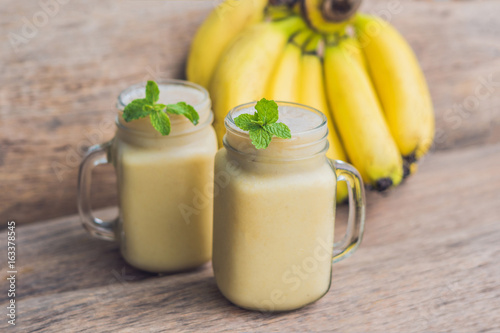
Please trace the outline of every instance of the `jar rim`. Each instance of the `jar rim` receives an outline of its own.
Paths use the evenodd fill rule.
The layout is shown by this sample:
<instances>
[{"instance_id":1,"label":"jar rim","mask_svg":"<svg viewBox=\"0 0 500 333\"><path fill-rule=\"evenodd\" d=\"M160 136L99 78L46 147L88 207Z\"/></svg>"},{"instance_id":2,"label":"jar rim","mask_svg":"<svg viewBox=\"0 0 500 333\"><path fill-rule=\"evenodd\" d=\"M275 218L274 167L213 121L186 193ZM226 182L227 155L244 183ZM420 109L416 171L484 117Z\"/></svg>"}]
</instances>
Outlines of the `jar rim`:
<instances>
[{"instance_id":1,"label":"jar rim","mask_svg":"<svg viewBox=\"0 0 500 333\"><path fill-rule=\"evenodd\" d=\"M325 134L318 142L325 140L326 144L313 152L293 157L282 157L261 155L252 157L258 158L252 161L255 162L266 162L270 163L277 162L293 162L307 160L318 156L325 155L328 150L330 146L329 142L325 139L327 139L328 134ZM226 149L232 153L244 156L249 154L234 147L229 144L225 136L223 139L223 144ZM313 145L312 143L308 145L302 145L294 149L298 151Z\"/></svg>"},{"instance_id":2,"label":"jar rim","mask_svg":"<svg viewBox=\"0 0 500 333\"><path fill-rule=\"evenodd\" d=\"M227 114L224 122L227 132L223 139L223 143L225 148L233 152L245 155L250 155L259 159L271 161L272 160L289 161L306 159L325 153L329 148L328 135L327 118L322 112L312 107L298 103L281 101L276 101L279 107L288 106L298 108L315 114L319 117L320 123L303 130L292 133L292 139L284 139L273 137L272 142L268 149L258 150L251 144L240 144L250 139L248 131L244 131L235 125L234 116L239 110L250 108L258 102L254 102L246 103L235 107Z\"/></svg>"},{"instance_id":3,"label":"jar rim","mask_svg":"<svg viewBox=\"0 0 500 333\"><path fill-rule=\"evenodd\" d=\"M317 115L321 118L321 123L314 127L306 130L293 133L295 135L301 135L310 133L318 130L327 125L327 120L326 116L322 112L317 109L303 104L292 102L281 101L277 100L279 101L274 101L280 106L292 106L311 111ZM227 129L234 130L241 133L246 133L248 132L239 128L235 123L233 116L237 111L243 109L251 107L256 105L258 101L254 101L243 104L237 106L230 110L225 118L225 125ZM289 140L287 139L279 139L282 140Z\"/></svg>"},{"instance_id":4,"label":"jar rim","mask_svg":"<svg viewBox=\"0 0 500 333\"><path fill-rule=\"evenodd\" d=\"M151 132L147 132L135 129L129 128L123 125L119 120L119 116L116 116L115 120L115 124L118 129L131 134L145 137L156 138L162 138L177 137L190 134L202 130L207 127L211 125L214 119L213 113L211 111L207 119L203 123L199 123L195 126L194 126L187 130L178 133L172 132L168 135L161 135L158 131Z\"/></svg>"},{"instance_id":5,"label":"jar rim","mask_svg":"<svg viewBox=\"0 0 500 333\"><path fill-rule=\"evenodd\" d=\"M159 79L155 81L158 85L173 85L184 86L192 88L199 91L203 94L202 98L200 102L196 104L191 104L195 109L202 106L206 103L209 98L209 94L207 90L202 86L192 82L184 80L176 79ZM147 81L145 81L132 85L121 91L118 97L117 107L119 110L123 110L127 104L125 104L124 100L125 96L138 89L146 87Z\"/></svg>"},{"instance_id":6,"label":"jar rim","mask_svg":"<svg viewBox=\"0 0 500 333\"><path fill-rule=\"evenodd\" d=\"M118 96L116 106L119 112L116 118L115 123L118 129L122 130L129 133L146 137L159 138L166 138L174 136L179 136L199 131L212 123L214 118L213 112L211 110L211 101L207 90L198 84L188 81L176 79L159 79L155 82L160 86L186 87L194 90L193 93L196 92L198 102L191 104L200 114L200 122L195 126L191 126L191 123L183 117L175 115L170 120L173 127L180 124L183 126L183 130L175 131L174 128L168 136L163 136L156 131L152 130L148 127L146 131L139 127L126 125L121 117L121 114L127 104L130 95L137 91L144 92L147 82L141 82L130 86L122 91ZM202 112L199 110L206 110L209 112ZM142 121L145 119L140 119L137 121Z\"/></svg>"}]
</instances>

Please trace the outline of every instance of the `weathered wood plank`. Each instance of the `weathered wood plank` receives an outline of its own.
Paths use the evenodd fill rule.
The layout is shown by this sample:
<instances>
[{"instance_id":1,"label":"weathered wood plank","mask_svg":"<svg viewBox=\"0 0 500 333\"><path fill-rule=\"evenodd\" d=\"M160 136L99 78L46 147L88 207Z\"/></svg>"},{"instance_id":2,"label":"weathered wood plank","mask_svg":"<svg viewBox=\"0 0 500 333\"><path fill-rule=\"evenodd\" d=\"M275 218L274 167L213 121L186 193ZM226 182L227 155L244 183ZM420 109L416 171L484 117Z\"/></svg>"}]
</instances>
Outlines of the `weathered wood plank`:
<instances>
[{"instance_id":1,"label":"weathered wood plank","mask_svg":"<svg viewBox=\"0 0 500 333\"><path fill-rule=\"evenodd\" d=\"M190 40L200 22L213 5L212 1L152 1L145 5L143 1L113 1L107 0L90 5L84 1L73 1L61 6L58 13L26 43L18 46L18 52L14 52L7 38L7 32L21 33L23 16L29 20L42 9L37 2L2 1L2 16L0 20L1 42L2 75L0 79L0 205L1 226L5 225L5 219L14 219L21 223L69 214L76 211L76 178L79 162L88 146L108 140L113 136L116 98L119 92L131 84L150 78L167 77L181 77L183 73L183 62L188 50ZM97 208L115 204L115 180L111 167L97 170L94 194L94 204Z\"/></svg>"},{"instance_id":2,"label":"weathered wood plank","mask_svg":"<svg viewBox=\"0 0 500 333\"><path fill-rule=\"evenodd\" d=\"M75 213L76 178L78 162L87 146L110 138L113 134L114 102L118 93L129 84L153 77L181 77L190 40L200 22L217 1L148 1L100 1L91 5L84 1L75 0L59 6L58 11L14 52L8 33L21 34L25 18L30 22L41 9L39 3L8 0L1 3L0 31L7 32L0 35L2 67L0 82L0 206L1 226L8 219L16 219L21 223ZM500 47L497 39L500 23L495 16L500 10L500 3L493 1L447 2L427 1L399 1L378 0L365 2L364 8L375 12L392 11L391 20L413 45L427 75L436 107L438 133L435 149L447 149L500 141L500 104L499 83ZM104 207L115 203L114 177L111 168L96 171L95 207ZM491 77L492 82L487 90L481 83Z\"/></svg>"},{"instance_id":3,"label":"weathered wood plank","mask_svg":"<svg viewBox=\"0 0 500 333\"><path fill-rule=\"evenodd\" d=\"M446 152L435 152L426 159L419 172L402 186L385 195L369 192L367 227L363 244L354 256L335 265L331 290L324 298L312 305L295 312L273 315L244 311L232 305L218 293L209 265L194 272L157 277L134 270L120 260L114 244L89 239L79 225L76 216L18 228L19 273L18 278L19 304L18 327L27 331L117 331L130 332L141 330L156 332L167 330L212 331L301 331L394 332L446 331L463 332L500 330L500 267L497 260L500 255L500 175L497 170L500 160L500 144L477 148ZM5 248L1 247L0 257L5 257ZM3 276L0 289L5 290ZM5 232L1 232L0 238L5 239Z\"/></svg>"}]
</instances>

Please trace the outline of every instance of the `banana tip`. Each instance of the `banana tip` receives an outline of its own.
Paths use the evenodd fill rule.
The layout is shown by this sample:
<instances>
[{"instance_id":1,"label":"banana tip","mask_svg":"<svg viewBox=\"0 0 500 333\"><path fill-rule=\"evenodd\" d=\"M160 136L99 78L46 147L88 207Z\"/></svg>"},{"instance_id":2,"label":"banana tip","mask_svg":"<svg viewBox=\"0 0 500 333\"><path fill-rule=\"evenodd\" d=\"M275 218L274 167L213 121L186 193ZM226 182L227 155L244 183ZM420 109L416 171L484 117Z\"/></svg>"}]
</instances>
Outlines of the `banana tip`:
<instances>
[{"instance_id":1,"label":"banana tip","mask_svg":"<svg viewBox=\"0 0 500 333\"><path fill-rule=\"evenodd\" d=\"M413 173L412 170L417 161L416 151L414 151L414 152L406 156L403 156L403 179L405 179Z\"/></svg>"},{"instance_id":2,"label":"banana tip","mask_svg":"<svg viewBox=\"0 0 500 333\"><path fill-rule=\"evenodd\" d=\"M405 179L411 175L410 164L406 163L404 163L403 166L403 179Z\"/></svg>"},{"instance_id":3,"label":"banana tip","mask_svg":"<svg viewBox=\"0 0 500 333\"><path fill-rule=\"evenodd\" d=\"M378 180L377 180L375 184L375 189L381 192L382 192L390 188L393 184L393 182L391 178L382 178Z\"/></svg>"}]
</instances>

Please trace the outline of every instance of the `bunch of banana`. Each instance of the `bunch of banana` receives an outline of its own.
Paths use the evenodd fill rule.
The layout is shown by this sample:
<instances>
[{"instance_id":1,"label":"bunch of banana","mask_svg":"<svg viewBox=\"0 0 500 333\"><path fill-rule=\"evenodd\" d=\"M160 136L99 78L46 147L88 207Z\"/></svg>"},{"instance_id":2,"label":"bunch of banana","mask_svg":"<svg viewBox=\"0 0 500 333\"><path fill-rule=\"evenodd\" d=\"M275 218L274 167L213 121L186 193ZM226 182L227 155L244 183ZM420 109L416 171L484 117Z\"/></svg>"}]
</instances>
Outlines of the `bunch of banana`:
<instances>
[{"instance_id":1,"label":"bunch of banana","mask_svg":"<svg viewBox=\"0 0 500 333\"><path fill-rule=\"evenodd\" d=\"M328 158L349 161L359 170L365 182L375 189L382 190L398 185L408 175L416 170L416 162L430 149L434 134L434 119L432 103L425 79L414 54L407 42L390 24L377 17L356 13L361 0L227 0L214 10L200 28L192 44L187 66L187 78L207 88L211 95L215 117L215 125L220 145L225 131L223 124L226 113L235 106L263 98L301 103L322 111L328 119L330 148L327 153ZM346 186L339 186L337 196L340 202L347 197Z\"/></svg>"}]
</instances>

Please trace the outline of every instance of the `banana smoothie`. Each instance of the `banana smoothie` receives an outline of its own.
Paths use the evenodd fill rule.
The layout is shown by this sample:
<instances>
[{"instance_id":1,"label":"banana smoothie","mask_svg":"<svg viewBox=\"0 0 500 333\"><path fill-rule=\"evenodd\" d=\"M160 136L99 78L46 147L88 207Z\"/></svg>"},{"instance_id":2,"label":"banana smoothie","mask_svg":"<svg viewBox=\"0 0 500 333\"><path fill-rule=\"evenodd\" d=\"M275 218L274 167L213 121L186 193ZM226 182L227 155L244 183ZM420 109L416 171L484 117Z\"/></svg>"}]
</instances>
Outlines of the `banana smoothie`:
<instances>
[{"instance_id":1,"label":"banana smoothie","mask_svg":"<svg viewBox=\"0 0 500 333\"><path fill-rule=\"evenodd\" d=\"M179 84L172 82L160 85L160 103L169 104L183 101L194 106L200 117L199 123L196 127L184 117L170 114L171 130L169 136L161 136L152 126L149 117L128 122L124 121L121 111L117 119L118 130L111 149L112 160L117 171L120 215L116 230L116 238L120 241L122 256L133 266L149 272L170 272L194 268L210 260L212 251L212 205L213 164L217 146L215 133L211 125L212 119L211 104L206 92L187 84ZM118 107L122 110L131 100L144 97L144 89L129 89L120 96Z\"/></svg>"},{"instance_id":2,"label":"banana smoothie","mask_svg":"<svg viewBox=\"0 0 500 333\"><path fill-rule=\"evenodd\" d=\"M216 154L215 175L230 174L229 180L219 186L214 205L214 238L213 267L217 285L224 296L239 307L262 311L282 311L296 309L315 301L324 295L330 287L333 244L336 184L336 176L325 155L328 145L326 120L322 114L307 107L289 103L279 103L279 121L287 124L293 134L291 139L273 138L268 148L257 150L251 144L248 134L235 126L234 119L240 114L256 112L252 106L237 108L230 113L226 119L227 132L223 148Z\"/></svg>"}]
</instances>

